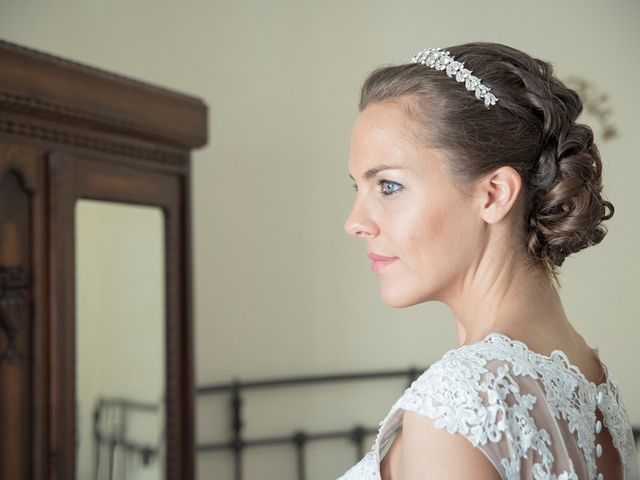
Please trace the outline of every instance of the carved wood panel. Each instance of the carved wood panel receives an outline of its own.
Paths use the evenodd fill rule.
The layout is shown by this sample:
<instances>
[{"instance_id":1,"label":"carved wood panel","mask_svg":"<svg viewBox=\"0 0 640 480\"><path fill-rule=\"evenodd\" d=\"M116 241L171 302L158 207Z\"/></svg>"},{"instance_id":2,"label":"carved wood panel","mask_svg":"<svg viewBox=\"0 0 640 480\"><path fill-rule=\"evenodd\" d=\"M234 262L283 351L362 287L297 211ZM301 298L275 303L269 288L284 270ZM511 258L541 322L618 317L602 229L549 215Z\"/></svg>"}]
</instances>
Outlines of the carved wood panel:
<instances>
[{"instance_id":1,"label":"carved wood panel","mask_svg":"<svg viewBox=\"0 0 640 480\"><path fill-rule=\"evenodd\" d=\"M31 362L31 348L30 341L32 284L30 278L32 260L31 205L30 195L23 186L18 173L14 169L0 174L0 386L0 433L0 478L26 479L30 477L27 449L32 440L30 434L31 388L30 382Z\"/></svg>"}]
</instances>

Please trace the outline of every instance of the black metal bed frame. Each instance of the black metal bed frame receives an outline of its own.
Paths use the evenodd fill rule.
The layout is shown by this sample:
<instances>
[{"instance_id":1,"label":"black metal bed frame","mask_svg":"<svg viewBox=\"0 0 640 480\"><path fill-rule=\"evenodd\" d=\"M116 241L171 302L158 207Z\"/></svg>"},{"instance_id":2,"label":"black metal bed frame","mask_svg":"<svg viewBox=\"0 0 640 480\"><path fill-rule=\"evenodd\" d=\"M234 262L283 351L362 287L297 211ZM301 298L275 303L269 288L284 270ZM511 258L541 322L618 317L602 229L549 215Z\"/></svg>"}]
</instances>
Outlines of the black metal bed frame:
<instances>
[{"instance_id":1,"label":"black metal bed frame","mask_svg":"<svg viewBox=\"0 0 640 480\"><path fill-rule=\"evenodd\" d=\"M242 457L243 449L255 447L292 444L296 450L297 478L301 480L306 480L305 448L308 443L325 440L346 439L350 440L356 448L356 462L364 455L364 439L366 435L376 434L379 428L359 425L347 430L316 432L297 430L290 435L252 439L244 438L242 429L244 425L242 407L243 403L242 392L249 390L272 388L283 388L308 384L334 383L395 378L407 378L407 388L425 370L414 367L405 370L398 370L358 373L350 373L297 377L277 378L268 380L250 381L243 382L237 379L230 383L199 386L196 390L197 395L229 394L231 403L232 431L231 441L215 443L204 443L196 446L196 452L206 452L224 450L232 450L234 457L234 479L243 480L242 467Z\"/></svg>"},{"instance_id":2,"label":"black metal bed frame","mask_svg":"<svg viewBox=\"0 0 640 480\"><path fill-rule=\"evenodd\" d=\"M232 450L234 457L234 480L243 480L242 467L242 453L244 448L256 447L268 445L292 445L296 450L297 476L298 480L306 480L306 474L304 448L309 442L326 440L347 438L353 443L356 449L356 461L360 460L364 454L364 437L369 434L377 434L378 427L369 427L357 425L347 430L324 432L309 432L302 430L295 431L291 435L256 439L244 439L242 431L243 423L242 406L243 402L242 391L266 388L278 388L309 384L346 382L353 381L398 378L408 378L407 387L426 369L412 367L406 370L398 370L374 372L282 378L268 380L252 381L243 382L237 379L230 383L200 386L196 390L197 395L226 394L230 395L232 426L231 440L227 442L199 444L196 448L197 452ZM640 426L633 426L634 439L637 446L640 438Z\"/></svg>"},{"instance_id":3,"label":"black metal bed frame","mask_svg":"<svg viewBox=\"0 0 640 480\"><path fill-rule=\"evenodd\" d=\"M333 383L400 378L407 379L407 388L426 368L411 367L405 370L398 370L275 378L266 380L244 381L236 379L228 383L203 385L196 388L196 396L219 395L229 394L230 398L231 418L231 437L229 441L221 442L201 443L196 446L196 453L230 450L234 457L234 480L243 480L242 457L244 449L256 447L279 445L292 445L296 451L297 479L306 480L305 447L311 442L327 440L346 439L351 441L356 451L355 460L359 461L364 454L364 436L377 434L379 426L356 425L350 429L319 432L312 432L299 429L289 435L249 439L244 437L243 393L250 390L270 388L283 388L310 384ZM123 425L116 435L106 436L99 432L99 421L106 408L120 408L125 412L122 416L126 424L127 411L136 410L158 410L158 405L129 401L125 399L103 399L96 406L94 417L94 430L96 455L100 455L100 445L106 443L112 451L119 445L132 454L139 455L146 461L153 460L158 451L158 446L134 444L126 440L126 425ZM633 427L634 440L637 447L640 440L640 425ZM109 479L113 480L113 472L111 468ZM98 476L96 462L96 480Z\"/></svg>"},{"instance_id":4,"label":"black metal bed frame","mask_svg":"<svg viewBox=\"0 0 640 480\"><path fill-rule=\"evenodd\" d=\"M126 480L118 477L115 467L114 459L116 451L120 450L131 456L138 456L145 466L154 461L160 450L160 443L164 436L161 431L159 443L154 445L133 442L127 438L127 430L130 414L136 412L155 413L161 411L161 404L148 402L143 402L122 398L108 398L102 397L96 402L93 412L93 437L94 459L94 480ZM103 429L105 417L116 421L112 421L108 433Z\"/></svg>"}]
</instances>

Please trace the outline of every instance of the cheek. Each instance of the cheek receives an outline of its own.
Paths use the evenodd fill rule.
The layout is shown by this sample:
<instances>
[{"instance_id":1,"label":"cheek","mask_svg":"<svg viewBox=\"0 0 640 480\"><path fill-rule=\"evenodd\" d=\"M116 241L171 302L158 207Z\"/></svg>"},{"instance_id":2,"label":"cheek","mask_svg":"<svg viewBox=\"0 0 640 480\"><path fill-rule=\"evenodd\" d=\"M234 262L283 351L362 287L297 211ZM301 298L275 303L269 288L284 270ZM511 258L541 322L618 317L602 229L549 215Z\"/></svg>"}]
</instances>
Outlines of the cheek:
<instances>
[{"instance_id":1,"label":"cheek","mask_svg":"<svg viewBox=\"0 0 640 480\"><path fill-rule=\"evenodd\" d=\"M422 209L413 219L413 227L407 233L407 244L408 252L418 263L417 268L424 267L432 271L434 267L439 269L446 268L455 268L456 263L464 260L469 247L469 241L472 237L470 230L470 220L468 212L468 206L450 200L432 204L427 208Z\"/></svg>"}]
</instances>

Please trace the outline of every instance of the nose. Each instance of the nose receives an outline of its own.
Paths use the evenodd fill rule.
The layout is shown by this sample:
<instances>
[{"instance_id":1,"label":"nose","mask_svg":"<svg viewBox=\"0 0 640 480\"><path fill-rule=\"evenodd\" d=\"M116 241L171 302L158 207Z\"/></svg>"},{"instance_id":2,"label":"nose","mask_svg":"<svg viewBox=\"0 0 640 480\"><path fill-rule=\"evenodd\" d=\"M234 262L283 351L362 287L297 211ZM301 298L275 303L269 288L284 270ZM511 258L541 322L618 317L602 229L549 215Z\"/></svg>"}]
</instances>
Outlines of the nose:
<instances>
[{"instance_id":1,"label":"nose","mask_svg":"<svg viewBox=\"0 0 640 480\"><path fill-rule=\"evenodd\" d=\"M361 238L368 238L376 236L378 233L378 227L364 207L356 200L351 211L344 224L344 230L349 234Z\"/></svg>"}]
</instances>

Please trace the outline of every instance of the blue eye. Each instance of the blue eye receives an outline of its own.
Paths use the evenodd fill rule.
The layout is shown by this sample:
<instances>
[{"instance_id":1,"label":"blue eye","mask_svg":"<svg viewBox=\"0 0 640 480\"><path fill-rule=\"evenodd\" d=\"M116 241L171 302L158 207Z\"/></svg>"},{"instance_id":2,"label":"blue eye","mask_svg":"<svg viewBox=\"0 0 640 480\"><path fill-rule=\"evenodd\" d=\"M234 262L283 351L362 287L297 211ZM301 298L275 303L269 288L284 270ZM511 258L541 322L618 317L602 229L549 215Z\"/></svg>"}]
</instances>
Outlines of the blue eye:
<instances>
[{"instance_id":1,"label":"blue eye","mask_svg":"<svg viewBox=\"0 0 640 480\"><path fill-rule=\"evenodd\" d=\"M392 195L393 194L397 192L403 188L400 184L395 182L382 179L378 181L378 186L379 184L382 188L382 194L386 196ZM390 189L384 188L388 186L392 187Z\"/></svg>"},{"instance_id":2,"label":"blue eye","mask_svg":"<svg viewBox=\"0 0 640 480\"><path fill-rule=\"evenodd\" d=\"M389 196L397 192L403 188L403 186L396 182L381 179L376 183L382 187L382 191L381 193L385 196ZM352 187L355 192L359 191L356 183L353 183ZM386 187L391 187L391 189L384 188Z\"/></svg>"}]
</instances>

